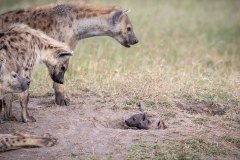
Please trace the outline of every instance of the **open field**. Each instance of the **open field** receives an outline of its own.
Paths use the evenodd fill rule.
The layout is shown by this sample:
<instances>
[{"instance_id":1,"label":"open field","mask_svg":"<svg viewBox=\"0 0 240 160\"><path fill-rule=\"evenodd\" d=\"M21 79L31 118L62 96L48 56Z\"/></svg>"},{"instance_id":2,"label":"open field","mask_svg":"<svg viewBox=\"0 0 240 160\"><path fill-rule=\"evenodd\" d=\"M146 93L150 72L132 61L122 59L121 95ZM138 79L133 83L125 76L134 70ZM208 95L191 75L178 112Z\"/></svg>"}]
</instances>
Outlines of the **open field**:
<instances>
[{"instance_id":1,"label":"open field","mask_svg":"<svg viewBox=\"0 0 240 160\"><path fill-rule=\"evenodd\" d=\"M59 107L53 104L53 91L50 78L45 67L39 65L35 72L31 89L31 95L36 98L31 100L31 112L37 119L36 123L25 124L14 122L7 122L1 125L0 129L5 133L16 131L39 133L49 132L60 140L56 147L27 150L22 150L0 154L0 159L12 159L16 156L31 158L37 156L42 160L45 156L50 159L114 159L118 158L131 159L240 159L240 26L240 0L214 0L210 1L184 0L180 1L176 0L167 1L157 0L146 1L142 0L121 1L117 0L88 0L91 2L103 5L117 5L132 11L129 15L132 21L135 33L140 38L140 43L128 49L122 47L114 40L108 37L98 37L82 40L79 44L66 75L66 90L73 103L68 107ZM120 120L138 111L136 104L141 100L145 103L147 112L160 115L169 127L165 130L154 130L147 131L125 130L109 125L101 125L111 120ZM22 1L0 0L0 12L2 13L8 10L23 7L27 7L48 2L47 0L39 1L22 0ZM19 107L15 111L19 115ZM98 117L97 121L91 117ZM91 125L96 122L100 125Z\"/></svg>"}]
</instances>

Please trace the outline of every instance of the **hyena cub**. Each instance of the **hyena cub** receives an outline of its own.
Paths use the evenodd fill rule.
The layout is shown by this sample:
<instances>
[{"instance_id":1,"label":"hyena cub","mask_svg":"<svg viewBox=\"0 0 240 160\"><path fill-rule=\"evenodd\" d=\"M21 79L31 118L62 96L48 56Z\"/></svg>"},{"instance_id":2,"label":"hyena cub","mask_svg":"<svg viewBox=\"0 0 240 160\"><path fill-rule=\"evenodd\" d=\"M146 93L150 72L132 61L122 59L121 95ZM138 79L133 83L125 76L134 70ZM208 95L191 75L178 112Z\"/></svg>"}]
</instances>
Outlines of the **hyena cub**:
<instances>
[{"instance_id":1,"label":"hyena cub","mask_svg":"<svg viewBox=\"0 0 240 160\"><path fill-rule=\"evenodd\" d=\"M47 67L50 75L53 81L57 83L64 83L64 74L68 67L69 59L73 52L66 44L53 39L49 37L40 31L33 29L26 25L22 24L14 24L5 31L0 33L0 52L1 56L5 58L9 63L9 67L19 71L23 76L30 78L35 65L39 62L44 63ZM20 97L20 104L22 108L22 118L23 122L35 121L35 119L29 115L27 111L27 107L29 99L29 93L27 89L25 92L21 93ZM6 104L4 111L5 111L4 116L5 120L9 120L13 117L11 109L12 105L12 96L5 96L4 100ZM6 112L9 111L9 113Z\"/></svg>"},{"instance_id":2,"label":"hyena cub","mask_svg":"<svg viewBox=\"0 0 240 160\"><path fill-rule=\"evenodd\" d=\"M18 93L23 92L27 90L30 84L30 80L28 78L21 76L18 74L13 70L9 70L8 67L6 60L3 57L2 59L0 54L0 98L3 98L4 95L11 93ZM1 109L0 111L1 113Z\"/></svg>"},{"instance_id":3,"label":"hyena cub","mask_svg":"<svg viewBox=\"0 0 240 160\"><path fill-rule=\"evenodd\" d=\"M19 75L13 70L9 70L8 63L3 57L2 59L0 54L0 98L3 98L4 95L12 93L18 93L26 91L28 89L30 82L29 78L23 77ZM0 101L0 116L2 113L2 101Z\"/></svg>"},{"instance_id":4,"label":"hyena cub","mask_svg":"<svg viewBox=\"0 0 240 160\"><path fill-rule=\"evenodd\" d=\"M131 128L131 127L139 129L146 129L144 130L153 129L165 129L168 127L165 124L165 122L161 120L160 119L159 117L147 115L148 114L144 112L145 105L144 105L143 101L140 101L139 105L138 103L139 110L143 113L135 114L129 118L125 120L125 124L129 127Z\"/></svg>"}]
</instances>

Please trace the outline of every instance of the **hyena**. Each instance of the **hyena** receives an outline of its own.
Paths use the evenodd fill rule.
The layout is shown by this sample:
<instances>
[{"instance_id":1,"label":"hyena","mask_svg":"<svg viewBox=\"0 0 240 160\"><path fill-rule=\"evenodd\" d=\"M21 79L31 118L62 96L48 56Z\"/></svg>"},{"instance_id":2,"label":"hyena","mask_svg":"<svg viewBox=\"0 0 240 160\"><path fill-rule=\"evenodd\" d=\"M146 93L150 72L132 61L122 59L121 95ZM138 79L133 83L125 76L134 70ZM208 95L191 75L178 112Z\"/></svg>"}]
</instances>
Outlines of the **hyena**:
<instances>
[{"instance_id":1,"label":"hyena","mask_svg":"<svg viewBox=\"0 0 240 160\"><path fill-rule=\"evenodd\" d=\"M24 24L14 24L4 31L0 33L0 55L6 59L10 68L19 70L20 73L26 77L31 78L31 74L33 70L35 65L39 62L41 62L47 66L50 75L53 81L57 83L64 83L64 74L68 67L69 59L73 52L67 44L60 42L49 37L42 32L31 28ZM20 104L22 108L22 118L23 122L34 121L36 120L33 117L29 115L27 111L27 107L29 99L29 93L27 89L26 91L20 94ZM8 120L14 117L11 110L12 104L12 96L7 96L8 98L4 99L5 103L8 103L4 110L4 118Z\"/></svg>"},{"instance_id":2,"label":"hyena","mask_svg":"<svg viewBox=\"0 0 240 160\"><path fill-rule=\"evenodd\" d=\"M0 134L0 152L8 151L10 150L14 150L22 148L37 147L49 147L53 146L57 143L57 139L52 137L50 134L44 134L43 136L31 135L19 133L15 134Z\"/></svg>"},{"instance_id":3,"label":"hyena","mask_svg":"<svg viewBox=\"0 0 240 160\"><path fill-rule=\"evenodd\" d=\"M166 129L167 127L164 122L165 121L162 121L158 118L154 117L150 117L145 113L138 113L140 114L136 114L125 120L126 125L129 127L134 127L138 129L146 129L144 130L153 129Z\"/></svg>"},{"instance_id":4,"label":"hyena","mask_svg":"<svg viewBox=\"0 0 240 160\"><path fill-rule=\"evenodd\" d=\"M123 46L128 48L133 45L139 42L133 31L133 27L127 15L127 11L121 9L117 7L105 7L79 2L74 3L51 4L43 6L25 9L21 9L8 12L0 15L0 28L4 28L8 27L12 23L22 23L27 24L31 27L35 29L41 30L51 37L62 42L66 43L74 50L78 41L82 39L97 36L108 36L113 38L119 42ZM55 91L55 98L56 104L61 105L69 105L69 100L64 94L64 86L60 84L54 83L53 87Z\"/></svg>"},{"instance_id":5,"label":"hyena","mask_svg":"<svg viewBox=\"0 0 240 160\"><path fill-rule=\"evenodd\" d=\"M21 134L0 134L0 152L27 147L37 147L52 146L56 144L57 140L57 139L53 138L48 134L43 135L45 136L40 136ZM0 57L0 98L7 94L14 93L18 93L26 91L29 87L30 81L28 78L24 77L21 76L11 69L12 70L9 70L8 61L7 63L6 59L1 57L1 54Z\"/></svg>"},{"instance_id":6,"label":"hyena","mask_svg":"<svg viewBox=\"0 0 240 160\"><path fill-rule=\"evenodd\" d=\"M21 76L13 70L11 69L10 71L8 64L8 62L6 62L6 59L1 57L1 54L0 56L0 99L4 98L2 97L4 96L11 93L20 93L25 91L28 89L30 82L30 81L28 78ZM2 113L2 101L0 101L0 116Z\"/></svg>"},{"instance_id":7,"label":"hyena","mask_svg":"<svg viewBox=\"0 0 240 160\"><path fill-rule=\"evenodd\" d=\"M165 121L160 120L160 118L153 116L146 115L148 114L144 112L145 105L144 105L143 101L140 101L138 104L139 110L143 113L135 114L129 118L125 120L125 124L129 127L133 127L139 129L147 129L145 130L152 129L166 129L167 127L164 122Z\"/></svg>"},{"instance_id":8,"label":"hyena","mask_svg":"<svg viewBox=\"0 0 240 160\"><path fill-rule=\"evenodd\" d=\"M16 70L15 71L11 69L10 71L8 64L8 63L5 58L2 58L0 54L0 98L3 98L4 95L12 93L19 93L23 92L27 90L30 84L30 80L29 79L18 74ZM0 111L1 113L1 109Z\"/></svg>"}]
</instances>

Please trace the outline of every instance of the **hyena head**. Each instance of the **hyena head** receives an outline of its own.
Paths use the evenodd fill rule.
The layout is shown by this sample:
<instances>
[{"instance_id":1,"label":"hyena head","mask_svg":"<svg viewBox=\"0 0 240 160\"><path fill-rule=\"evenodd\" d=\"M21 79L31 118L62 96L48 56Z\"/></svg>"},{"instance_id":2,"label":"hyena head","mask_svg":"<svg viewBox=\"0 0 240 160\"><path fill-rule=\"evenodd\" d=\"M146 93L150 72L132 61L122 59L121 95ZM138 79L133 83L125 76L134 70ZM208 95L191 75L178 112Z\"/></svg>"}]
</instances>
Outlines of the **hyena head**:
<instances>
[{"instance_id":1,"label":"hyena head","mask_svg":"<svg viewBox=\"0 0 240 160\"><path fill-rule=\"evenodd\" d=\"M68 67L70 56L74 55L73 54L73 51L69 49L69 50L62 49L58 49L51 55L53 55L52 60L48 59L51 61L46 61L45 63L49 71L49 73L53 81L57 83L63 84L64 82L64 76L66 71Z\"/></svg>"},{"instance_id":2,"label":"hyena head","mask_svg":"<svg viewBox=\"0 0 240 160\"><path fill-rule=\"evenodd\" d=\"M135 127L139 129L148 129L150 122L147 117L146 114L137 114L132 116L126 120L125 121L126 124L130 127Z\"/></svg>"},{"instance_id":3,"label":"hyena head","mask_svg":"<svg viewBox=\"0 0 240 160\"><path fill-rule=\"evenodd\" d=\"M29 78L24 77L19 75L15 72L14 71L10 71L5 65L6 65L6 60L2 59L0 59L0 84L1 92L5 94L10 93L18 93L23 92L29 88L30 82Z\"/></svg>"},{"instance_id":4,"label":"hyena head","mask_svg":"<svg viewBox=\"0 0 240 160\"><path fill-rule=\"evenodd\" d=\"M128 16L127 17L128 10L124 11L120 11L122 10L118 11L114 11L110 16L110 28L111 36L115 39L122 45L128 48L130 48L130 46L135 44L139 42L139 41L134 32L133 31L133 27Z\"/></svg>"}]
</instances>

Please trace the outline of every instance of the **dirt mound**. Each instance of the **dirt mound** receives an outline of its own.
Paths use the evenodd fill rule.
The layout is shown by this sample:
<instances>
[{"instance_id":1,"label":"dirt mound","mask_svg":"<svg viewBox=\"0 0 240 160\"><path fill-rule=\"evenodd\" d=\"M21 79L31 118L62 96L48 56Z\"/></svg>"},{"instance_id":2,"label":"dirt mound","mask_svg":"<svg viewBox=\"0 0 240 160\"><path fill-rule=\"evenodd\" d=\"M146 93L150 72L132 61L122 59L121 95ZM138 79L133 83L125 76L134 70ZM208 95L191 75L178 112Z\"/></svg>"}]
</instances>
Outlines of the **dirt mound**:
<instances>
[{"instance_id":1,"label":"dirt mound","mask_svg":"<svg viewBox=\"0 0 240 160\"><path fill-rule=\"evenodd\" d=\"M229 107L226 105L222 104L217 104L210 102L212 103L201 101L203 102L197 102L192 104L188 104L183 102L178 102L176 103L176 107L187 111L192 114L205 114L214 116L215 115L224 115L228 109Z\"/></svg>"}]
</instances>

